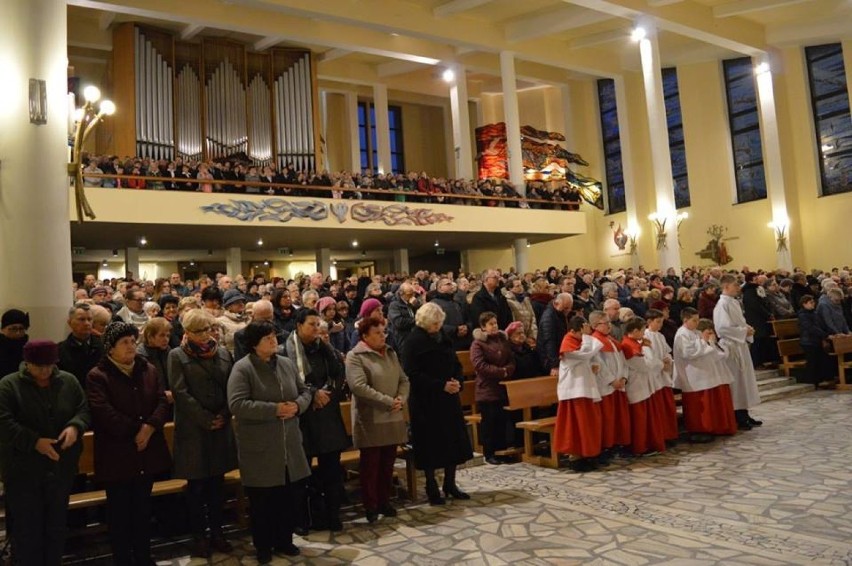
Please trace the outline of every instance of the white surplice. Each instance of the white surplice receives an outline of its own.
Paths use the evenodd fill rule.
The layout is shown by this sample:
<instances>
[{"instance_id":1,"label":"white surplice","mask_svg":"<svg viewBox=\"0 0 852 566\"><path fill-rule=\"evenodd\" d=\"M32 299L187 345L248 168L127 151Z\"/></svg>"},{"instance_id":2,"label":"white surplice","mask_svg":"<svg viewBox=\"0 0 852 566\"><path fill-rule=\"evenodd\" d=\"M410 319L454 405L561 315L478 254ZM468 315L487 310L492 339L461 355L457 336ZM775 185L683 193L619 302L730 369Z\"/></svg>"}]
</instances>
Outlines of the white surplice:
<instances>
[{"instance_id":1,"label":"white surplice","mask_svg":"<svg viewBox=\"0 0 852 566\"><path fill-rule=\"evenodd\" d=\"M734 380L731 387L734 410L746 410L761 403L755 374L749 350L749 343L753 342L753 337L747 335L747 325L741 304L735 298L722 294L714 310L714 326L720 340L720 345L729 353L726 362Z\"/></svg>"}]
</instances>

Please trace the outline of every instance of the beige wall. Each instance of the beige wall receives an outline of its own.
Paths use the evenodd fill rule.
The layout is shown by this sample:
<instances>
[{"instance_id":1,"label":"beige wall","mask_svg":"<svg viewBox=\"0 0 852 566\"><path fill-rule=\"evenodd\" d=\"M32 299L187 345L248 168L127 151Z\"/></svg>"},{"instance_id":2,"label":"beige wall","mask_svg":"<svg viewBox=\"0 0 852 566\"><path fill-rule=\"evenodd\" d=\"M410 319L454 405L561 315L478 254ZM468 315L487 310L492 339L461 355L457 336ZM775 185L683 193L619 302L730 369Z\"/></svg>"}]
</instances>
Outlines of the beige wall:
<instances>
[{"instance_id":1,"label":"beige wall","mask_svg":"<svg viewBox=\"0 0 852 566\"><path fill-rule=\"evenodd\" d=\"M348 119L346 110L345 95L338 93L328 92L326 96L326 108L327 122L325 129L326 150L328 154L329 167L330 171L336 171L349 170L351 166L350 162L351 146L348 130Z\"/></svg>"},{"instance_id":2,"label":"beige wall","mask_svg":"<svg viewBox=\"0 0 852 566\"><path fill-rule=\"evenodd\" d=\"M405 164L407 171L425 171L435 177L446 177L450 175L447 160L447 141L444 116L445 108L421 104L397 103L390 99L390 105L400 105L402 112L403 137Z\"/></svg>"}]
</instances>

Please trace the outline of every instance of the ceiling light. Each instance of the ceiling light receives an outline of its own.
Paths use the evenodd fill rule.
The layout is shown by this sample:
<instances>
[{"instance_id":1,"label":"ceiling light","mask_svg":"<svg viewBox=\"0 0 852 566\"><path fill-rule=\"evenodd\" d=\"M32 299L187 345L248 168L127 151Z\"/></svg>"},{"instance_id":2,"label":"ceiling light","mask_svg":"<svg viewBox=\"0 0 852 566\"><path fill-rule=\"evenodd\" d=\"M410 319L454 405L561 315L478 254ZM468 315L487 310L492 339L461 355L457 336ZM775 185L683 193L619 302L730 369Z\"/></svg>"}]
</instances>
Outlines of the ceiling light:
<instances>
[{"instance_id":1,"label":"ceiling light","mask_svg":"<svg viewBox=\"0 0 852 566\"><path fill-rule=\"evenodd\" d=\"M195 261L194 260L190 260L189 264L190 266L194 266L195 265Z\"/></svg>"},{"instance_id":2,"label":"ceiling light","mask_svg":"<svg viewBox=\"0 0 852 566\"><path fill-rule=\"evenodd\" d=\"M265 265L263 266L269 266L269 261L267 260L265 260L263 264Z\"/></svg>"},{"instance_id":3,"label":"ceiling light","mask_svg":"<svg viewBox=\"0 0 852 566\"><path fill-rule=\"evenodd\" d=\"M634 28L631 34L631 39L636 42L640 41L646 38L647 32L644 27L638 26Z\"/></svg>"},{"instance_id":4,"label":"ceiling light","mask_svg":"<svg viewBox=\"0 0 852 566\"><path fill-rule=\"evenodd\" d=\"M113 249L112 252L112 257L118 257L118 251L117 249Z\"/></svg>"},{"instance_id":5,"label":"ceiling light","mask_svg":"<svg viewBox=\"0 0 852 566\"><path fill-rule=\"evenodd\" d=\"M293 257L293 252L294 251L290 250L288 255L290 256L288 257Z\"/></svg>"},{"instance_id":6,"label":"ceiling light","mask_svg":"<svg viewBox=\"0 0 852 566\"><path fill-rule=\"evenodd\" d=\"M367 253L366 250L364 250L361 255L363 256L361 257L366 257Z\"/></svg>"},{"instance_id":7,"label":"ceiling light","mask_svg":"<svg viewBox=\"0 0 852 566\"><path fill-rule=\"evenodd\" d=\"M146 237L142 236L139 240L139 244L143 246L147 245L148 242L147 241Z\"/></svg>"},{"instance_id":8,"label":"ceiling light","mask_svg":"<svg viewBox=\"0 0 852 566\"><path fill-rule=\"evenodd\" d=\"M452 83L455 79L455 72L451 69L447 68L449 69L444 70L442 74L442 78L445 82L450 83Z\"/></svg>"},{"instance_id":9,"label":"ceiling light","mask_svg":"<svg viewBox=\"0 0 852 566\"><path fill-rule=\"evenodd\" d=\"M434 243L434 247L439 247L440 245L438 240L436 239Z\"/></svg>"},{"instance_id":10,"label":"ceiling light","mask_svg":"<svg viewBox=\"0 0 852 566\"><path fill-rule=\"evenodd\" d=\"M107 266L108 268L108 263L106 259L105 258L102 262L102 266L106 268Z\"/></svg>"},{"instance_id":11,"label":"ceiling light","mask_svg":"<svg viewBox=\"0 0 852 566\"><path fill-rule=\"evenodd\" d=\"M528 248L532 247L531 246L531 245L528 241L526 244L527 249Z\"/></svg>"},{"instance_id":12,"label":"ceiling light","mask_svg":"<svg viewBox=\"0 0 852 566\"><path fill-rule=\"evenodd\" d=\"M336 266L337 265L337 261L335 258L333 261L332 259L332 264Z\"/></svg>"},{"instance_id":13,"label":"ceiling light","mask_svg":"<svg viewBox=\"0 0 852 566\"><path fill-rule=\"evenodd\" d=\"M353 246L351 247L357 248L359 244L357 240L353 240L351 244Z\"/></svg>"},{"instance_id":14,"label":"ceiling light","mask_svg":"<svg viewBox=\"0 0 852 566\"><path fill-rule=\"evenodd\" d=\"M213 250L212 249L208 249L207 251L207 255L210 256L214 255L213 254Z\"/></svg>"},{"instance_id":15,"label":"ceiling light","mask_svg":"<svg viewBox=\"0 0 852 566\"><path fill-rule=\"evenodd\" d=\"M257 246L259 247L263 246L263 239L261 238L260 237L257 241Z\"/></svg>"}]
</instances>

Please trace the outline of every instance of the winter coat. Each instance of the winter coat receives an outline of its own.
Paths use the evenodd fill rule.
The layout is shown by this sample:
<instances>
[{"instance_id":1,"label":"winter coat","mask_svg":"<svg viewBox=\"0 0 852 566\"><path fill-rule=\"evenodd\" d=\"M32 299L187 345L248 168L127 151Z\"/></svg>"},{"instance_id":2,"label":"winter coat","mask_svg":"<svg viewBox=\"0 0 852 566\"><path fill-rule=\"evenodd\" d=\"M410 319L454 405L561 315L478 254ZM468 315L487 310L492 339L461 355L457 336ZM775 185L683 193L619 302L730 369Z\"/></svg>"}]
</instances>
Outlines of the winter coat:
<instances>
[{"instance_id":1,"label":"winter coat","mask_svg":"<svg viewBox=\"0 0 852 566\"><path fill-rule=\"evenodd\" d=\"M20 339L11 339L0 333L0 378L10 374L17 373L23 360L23 348L28 340L28 335Z\"/></svg>"},{"instance_id":2,"label":"winter coat","mask_svg":"<svg viewBox=\"0 0 852 566\"><path fill-rule=\"evenodd\" d=\"M299 379L297 370L293 361L281 356L274 356L271 361L265 362L252 353L235 363L228 381L227 393L229 410L237 419L236 434L239 456L239 465L242 485L250 487L272 487L285 485L286 481L296 482L310 475L311 470L303 449L299 417L308 410L312 401L311 390ZM299 406L297 416L287 419L277 418L277 407L279 402L294 402Z\"/></svg>"},{"instance_id":3,"label":"winter coat","mask_svg":"<svg viewBox=\"0 0 852 566\"><path fill-rule=\"evenodd\" d=\"M237 467L235 442L227 396L227 386L233 364L231 354L220 346L211 359L201 359L190 357L182 348L175 348L168 354L168 372L170 385L174 400L175 433L174 438L174 477L189 479L199 479L220 476ZM224 417L225 425L216 431L209 428L216 416Z\"/></svg>"},{"instance_id":4,"label":"winter coat","mask_svg":"<svg viewBox=\"0 0 852 566\"><path fill-rule=\"evenodd\" d=\"M92 429L94 433L94 455L95 479L101 482L126 482L141 476L151 477L168 471L171 466L171 459L162 429L170 414L170 408L166 400L165 394L154 367L140 356L136 356L131 375L126 375L106 357L87 375L87 395L92 418ZM155 428L144 451L138 452L134 437L145 423Z\"/></svg>"},{"instance_id":5,"label":"winter coat","mask_svg":"<svg viewBox=\"0 0 852 566\"><path fill-rule=\"evenodd\" d=\"M699 297L698 304L698 313L701 319L702 318L712 319L715 306L719 299L718 293L712 295L702 292ZM676 321L679 325L681 321Z\"/></svg>"},{"instance_id":6,"label":"winter coat","mask_svg":"<svg viewBox=\"0 0 852 566\"><path fill-rule=\"evenodd\" d=\"M54 369L47 388L41 389L26 369L21 368L18 372L7 376L0 381L0 472L7 487L13 483L19 485L28 481L37 482L52 474L68 486L77 473L79 460L82 450L82 435L89 427L91 419L85 394L76 377L70 373ZM58 438L64 428L74 426L78 433L78 441L66 450L56 449L61 458L56 463L35 450L36 441L40 438Z\"/></svg>"},{"instance_id":7,"label":"winter coat","mask_svg":"<svg viewBox=\"0 0 852 566\"><path fill-rule=\"evenodd\" d=\"M512 379L516 369L514 357L509 340L503 330L491 336L480 329L476 329L473 334L474 339L470 351L471 361L475 371L476 379L475 401L480 402L500 402L504 403L508 402L506 388L500 382Z\"/></svg>"},{"instance_id":8,"label":"winter coat","mask_svg":"<svg viewBox=\"0 0 852 566\"><path fill-rule=\"evenodd\" d=\"M842 306L833 304L828 296L824 295L820 297L815 310L817 320L824 331L829 335L840 334L848 334L850 330L843 315Z\"/></svg>"},{"instance_id":9,"label":"winter coat","mask_svg":"<svg viewBox=\"0 0 852 566\"><path fill-rule=\"evenodd\" d=\"M248 323L248 319L244 315L240 316L225 310L216 320L225 328L222 338L220 342L220 346L224 346L231 354L234 354L234 346L235 334L246 327Z\"/></svg>"},{"instance_id":10,"label":"winter coat","mask_svg":"<svg viewBox=\"0 0 852 566\"><path fill-rule=\"evenodd\" d=\"M407 428L402 411L390 412L395 397L399 397L405 404L408 400L410 387L409 379L401 366L396 353L388 346L383 354L375 351L361 340L346 356L346 377L352 396L352 415L353 443L356 448L376 447L402 444L408 440Z\"/></svg>"},{"instance_id":11,"label":"winter coat","mask_svg":"<svg viewBox=\"0 0 852 566\"><path fill-rule=\"evenodd\" d=\"M828 338L828 334L819 323L814 309L809 310L802 307L798 314L798 322L800 334L799 340L802 347L821 347L824 340Z\"/></svg>"},{"instance_id":12,"label":"winter coat","mask_svg":"<svg viewBox=\"0 0 852 566\"><path fill-rule=\"evenodd\" d=\"M470 322L473 328L478 328L480 324L479 319L481 314L485 312L493 312L497 317L498 325L500 329L504 329L513 321L512 312L507 302L500 289L496 289L493 296L488 293L487 289L483 286L474 296L471 303L470 314Z\"/></svg>"},{"instance_id":13,"label":"winter coat","mask_svg":"<svg viewBox=\"0 0 852 566\"><path fill-rule=\"evenodd\" d=\"M472 338L471 327L462 309L457 302L454 302L452 294L437 294L432 301L440 307L444 312L446 316L442 328L443 333L449 338L453 345L453 350L458 351L469 350ZM458 337L458 328L463 325L467 326L468 332L466 336L462 337Z\"/></svg>"},{"instance_id":14,"label":"winter coat","mask_svg":"<svg viewBox=\"0 0 852 566\"><path fill-rule=\"evenodd\" d=\"M279 335L283 335L285 340L288 335L295 330L296 325L295 321L296 311L294 307L289 311L289 315L285 314L280 308L274 308L274 325L275 325ZM280 344L283 341L279 341Z\"/></svg>"},{"instance_id":15,"label":"winter coat","mask_svg":"<svg viewBox=\"0 0 852 566\"><path fill-rule=\"evenodd\" d=\"M349 447L349 441L341 415L340 402L344 400L344 387L345 377L344 368L335 351L321 340L317 340L315 343L304 346L305 355L311 368L310 372L305 378L306 385L313 391L324 389L330 394L330 402L320 409L312 407L300 415L300 424L305 452L308 457L343 450Z\"/></svg>"},{"instance_id":16,"label":"winter coat","mask_svg":"<svg viewBox=\"0 0 852 566\"><path fill-rule=\"evenodd\" d=\"M170 385L168 379L168 361L169 349L161 350L148 347L144 343L140 343L137 347L137 353L153 365L157 372L158 377L165 390L170 390Z\"/></svg>"},{"instance_id":17,"label":"winter coat","mask_svg":"<svg viewBox=\"0 0 852 566\"><path fill-rule=\"evenodd\" d=\"M520 300L515 294L507 290L503 292L510 309L514 321L518 321L522 323L526 337L536 339L538 334L536 315L532 304L529 298L523 295Z\"/></svg>"},{"instance_id":18,"label":"winter coat","mask_svg":"<svg viewBox=\"0 0 852 566\"><path fill-rule=\"evenodd\" d=\"M774 318L779 320L784 319L795 318L795 311L786 296L781 291L771 292L767 291L767 300Z\"/></svg>"},{"instance_id":19,"label":"winter coat","mask_svg":"<svg viewBox=\"0 0 852 566\"><path fill-rule=\"evenodd\" d=\"M433 337L421 328L415 326L403 348L404 369L409 378L411 386L409 405L415 464L418 469L433 469L458 465L472 458L472 451L464 417L458 394L450 394L443 390L446 382L454 378L463 383L462 370L451 341L442 331Z\"/></svg>"},{"instance_id":20,"label":"winter coat","mask_svg":"<svg viewBox=\"0 0 852 566\"><path fill-rule=\"evenodd\" d=\"M743 286L742 295L744 313L747 323L755 329L754 338L765 338L771 335L771 326L769 322L772 316L772 312L766 297L766 293L764 288L754 283L748 283Z\"/></svg>"},{"instance_id":21,"label":"winter coat","mask_svg":"<svg viewBox=\"0 0 852 566\"><path fill-rule=\"evenodd\" d=\"M514 379L522 379L545 376L548 373L542 367L538 353L534 350L526 343L516 345L510 342L516 367Z\"/></svg>"},{"instance_id":22,"label":"winter coat","mask_svg":"<svg viewBox=\"0 0 852 566\"><path fill-rule=\"evenodd\" d=\"M104 353L102 339L92 334L87 343L82 343L69 334L65 341L59 342L59 357L58 368L72 374L76 377L82 388L85 388L86 377L91 369L100 361Z\"/></svg>"},{"instance_id":23,"label":"winter coat","mask_svg":"<svg viewBox=\"0 0 852 566\"><path fill-rule=\"evenodd\" d=\"M559 350L563 339L567 331L567 319L564 313L557 311L552 302L545 310L539 322L538 338L536 348L541 362L542 368L549 373L551 369L558 368L560 359Z\"/></svg>"},{"instance_id":24,"label":"winter coat","mask_svg":"<svg viewBox=\"0 0 852 566\"><path fill-rule=\"evenodd\" d=\"M393 333L396 347L402 356L404 343L415 326L415 318L414 316L415 308L405 301L397 294L389 304L388 309L389 330Z\"/></svg>"}]
</instances>

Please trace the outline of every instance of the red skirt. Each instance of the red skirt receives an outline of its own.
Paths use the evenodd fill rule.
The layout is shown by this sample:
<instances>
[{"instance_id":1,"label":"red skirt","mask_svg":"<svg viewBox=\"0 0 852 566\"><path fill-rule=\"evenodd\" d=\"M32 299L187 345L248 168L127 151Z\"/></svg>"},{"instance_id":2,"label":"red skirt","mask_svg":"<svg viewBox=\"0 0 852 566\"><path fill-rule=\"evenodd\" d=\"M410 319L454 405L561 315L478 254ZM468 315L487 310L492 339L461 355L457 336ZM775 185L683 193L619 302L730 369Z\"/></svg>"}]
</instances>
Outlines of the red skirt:
<instances>
[{"instance_id":1,"label":"red skirt","mask_svg":"<svg viewBox=\"0 0 852 566\"><path fill-rule=\"evenodd\" d=\"M599 455L601 451L602 420L600 404L588 398L577 398L559 402L553 442L556 452L584 458L593 457Z\"/></svg>"},{"instance_id":2,"label":"red skirt","mask_svg":"<svg viewBox=\"0 0 852 566\"><path fill-rule=\"evenodd\" d=\"M663 452L665 448L665 441L662 424L651 398L629 405L631 421L631 451L636 455L640 455L652 450Z\"/></svg>"},{"instance_id":3,"label":"red skirt","mask_svg":"<svg viewBox=\"0 0 852 566\"><path fill-rule=\"evenodd\" d=\"M737 427L729 384L724 384L713 388L696 392L682 392L682 401L685 427L689 432L718 435L732 435L736 433Z\"/></svg>"},{"instance_id":4,"label":"red skirt","mask_svg":"<svg viewBox=\"0 0 852 566\"><path fill-rule=\"evenodd\" d=\"M666 440L676 440L679 436L679 432L675 400L673 392L671 387L664 387L653 394L651 398L651 402L655 412L658 416L659 421L663 431L663 435Z\"/></svg>"},{"instance_id":5,"label":"red skirt","mask_svg":"<svg viewBox=\"0 0 852 566\"><path fill-rule=\"evenodd\" d=\"M602 445L604 449L614 446L630 446L631 438L629 405L626 393L617 390L601 398L602 426Z\"/></svg>"}]
</instances>

